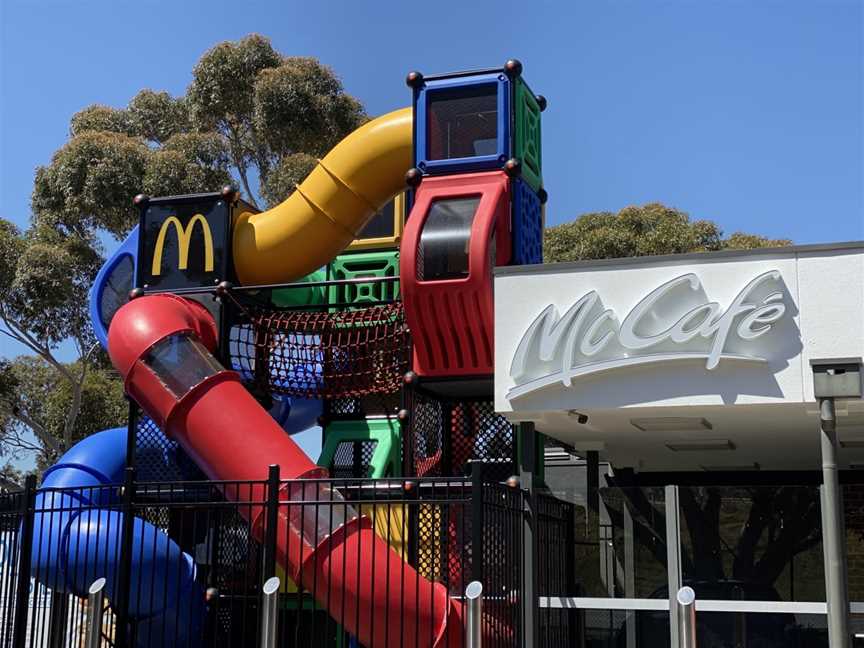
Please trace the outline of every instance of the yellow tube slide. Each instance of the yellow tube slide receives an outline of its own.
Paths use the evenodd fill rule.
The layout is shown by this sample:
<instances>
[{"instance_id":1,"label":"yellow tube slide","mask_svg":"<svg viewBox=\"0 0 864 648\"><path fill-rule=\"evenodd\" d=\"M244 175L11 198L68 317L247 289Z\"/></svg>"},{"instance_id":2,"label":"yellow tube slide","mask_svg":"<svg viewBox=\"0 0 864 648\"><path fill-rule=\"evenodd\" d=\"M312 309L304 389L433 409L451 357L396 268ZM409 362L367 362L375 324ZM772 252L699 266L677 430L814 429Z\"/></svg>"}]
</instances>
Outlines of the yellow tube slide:
<instances>
[{"instance_id":1,"label":"yellow tube slide","mask_svg":"<svg viewBox=\"0 0 864 648\"><path fill-rule=\"evenodd\" d=\"M233 257L238 279L244 285L280 283L295 280L319 268L330 261L352 241L376 211L404 189L404 175L412 163L412 108L406 108L386 114L368 122L347 136L324 157L290 197L274 208L257 214L243 212L234 224Z\"/></svg>"}]
</instances>

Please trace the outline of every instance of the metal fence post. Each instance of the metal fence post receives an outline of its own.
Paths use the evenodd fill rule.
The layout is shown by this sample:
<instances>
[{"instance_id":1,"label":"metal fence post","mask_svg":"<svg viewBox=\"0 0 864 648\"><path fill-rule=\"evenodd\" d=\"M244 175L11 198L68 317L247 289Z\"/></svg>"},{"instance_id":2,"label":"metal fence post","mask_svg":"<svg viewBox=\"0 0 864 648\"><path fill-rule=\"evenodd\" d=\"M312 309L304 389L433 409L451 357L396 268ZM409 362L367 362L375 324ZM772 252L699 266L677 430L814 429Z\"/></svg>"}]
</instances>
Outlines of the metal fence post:
<instances>
[{"instance_id":1,"label":"metal fence post","mask_svg":"<svg viewBox=\"0 0 864 648\"><path fill-rule=\"evenodd\" d=\"M67 593L54 591L51 595L51 608L49 617L48 640L48 648L64 648L66 644L66 638L68 614L69 610L69 597Z\"/></svg>"},{"instance_id":2,"label":"metal fence post","mask_svg":"<svg viewBox=\"0 0 864 648\"><path fill-rule=\"evenodd\" d=\"M133 550L134 514L133 505L135 490L135 468L131 466L125 468L123 490L121 499L122 523L122 530L117 579L117 593L116 600L112 602L116 617L115 644L116 648L127 648L131 645L128 609L130 601L131 565Z\"/></svg>"},{"instance_id":3,"label":"metal fence post","mask_svg":"<svg viewBox=\"0 0 864 648\"><path fill-rule=\"evenodd\" d=\"M518 441L520 445L519 460L519 480L522 491L522 580L521 584L522 602L522 635L523 645L527 648L532 648L538 644L539 637L537 581L537 547L534 473L537 462L534 425L531 421L517 424Z\"/></svg>"},{"instance_id":4,"label":"metal fence post","mask_svg":"<svg viewBox=\"0 0 864 648\"><path fill-rule=\"evenodd\" d=\"M673 598L674 594L682 587L681 558L680 514L678 486L674 485L665 486L665 514L668 592L669 597L670 631L670 644L672 648L680 647L679 626L679 610Z\"/></svg>"},{"instance_id":5,"label":"metal fence post","mask_svg":"<svg viewBox=\"0 0 864 648\"><path fill-rule=\"evenodd\" d=\"M278 597L278 592L280 588L280 579L274 576L266 581L263 587L263 601L261 615L261 648L275 648L277 637Z\"/></svg>"},{"instance_id":6,"label":"metal fence post","mask_svg":"<svg viewBox=\"0 0 864 648\"><path fill-rule=\"evenodd\" d=\"M679 644L680 648L696 648L696 636L695 593L692 588L686 586L679 589L676 596L676 604L678 608L678 630Z\"/></svg>"},{"instance_id":7,"label":"metal fence post","mask_svg":"<svg viewBox=\"0 0 864 648\"><path fill-rule=\"evenodd\" d=\"M466 617L465 632L465 642L466 648L482 648L482 609L483 587L482 583L478 581L473 581L465 588Z\"/></svg>"},{"instance_id":8,"label":"metal fence post","mask_svg":"<svg viewBox=\"0 0 864 648\"><path fill-rule=\"evenodd\" d=\"M482 461L475 460L471 464L471 553L471 568L472 580L482 583L484 579L484 551L483 544L484 510L483 473L484 465Z\"/></svg>"},{"instance_id":9,"label":"metal fence post","mask_svg":"<svg viewBox=\"0 0 864 648\"><path fill-rule=\"evenodd\" d=\"M104 588L107 582L104 577L98 579L92 583L88 591L88 597L87 601L88 609L87 622L85 638L85 648L99 648L101 643L102 631L102 623L104 607Z\"/></svg>"},{"instance_id":10,"label":"metal fence post","mask_svg":"<svg viewBox=\"0 0 864 648\"><path fill-rule=\"evenodd\" d=\"M19 547L19 559L15 598L15 610L13 624L13 635L12 648L24 648L26 640L26 631L29 607L31 571L31 563L34 535L36 479L35 475L27 475L25 482L25 488L21 496L21 533Z\"/></svg>"},{"instance_id":11,"label":"metal fence post","mask_svg":"<svg viewBox=\"0 0 864 648\"><path fill-rule=\"evenodd\" d=\"M264 546L264 581L268 580L276 575L276 550L280 479L280 465L271 463L268 470L265 541Z\"/></svg>"}]
</instances>

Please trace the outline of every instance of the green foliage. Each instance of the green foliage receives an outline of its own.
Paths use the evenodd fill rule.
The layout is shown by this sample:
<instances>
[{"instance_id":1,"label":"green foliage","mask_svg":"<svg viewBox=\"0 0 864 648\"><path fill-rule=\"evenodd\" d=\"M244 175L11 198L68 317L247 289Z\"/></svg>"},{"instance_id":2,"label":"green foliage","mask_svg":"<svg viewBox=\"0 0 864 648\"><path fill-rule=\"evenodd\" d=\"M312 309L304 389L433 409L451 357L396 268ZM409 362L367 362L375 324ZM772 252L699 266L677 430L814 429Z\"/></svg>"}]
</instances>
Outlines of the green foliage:
<instances>
[{"instance_id":1,"label":"green foliage","mask_svg":"<svg viewBox=\"0 0 864 648\"><path fill-rule=\"evenodd\" d=\"M318 162L316 157L303 153L297 153L283 158L280 163L269 175L266 180L261 186L261 193L268 207L277 205L294 191L295 187L304 180Z\"/></svg>"},{"instance_id":2,"label":"green foliage","mask_svg":"<svg viewBox=\"0 0 864 648\"><path fill-rule=\"evenodd\" d=\"M640 207L634 206L626 207L616 214L609 212L587 213L571 222L546 229L544 237L544 259L548 262L558 262L711 251L733 249L782 246L792 244L787 240L771 240L761 236L737 233L724 240L719 225L707 220L692 221L686 213L657 203L651 203Z\"/></svg>"},{"instance_id":3,"label":"green foliage","mask_svg":"<svg viewBox=\"0 0 864 648\"><path fill-rule=\"evenodd\" d=\"M175 135L189 131L191 125L186 102L183 98L173 98L166 91L158 92L144 88L130 102L126 111L131 132L153 143L160 144L165 142Z\"/></svg>"},{"instance_id":4,"label":"green foliage","mask_svg":"<svg viewBox=\"0 0 864 648\"><path fill-rule=\"evenodd\" d=\"M82 438L106 428L123 425L128 411L121 382L109 371L98 366L90 366L82 373L81 361L63 365L70 374L83 376L80 386L80 402L75 424L70 430L66 430L68 415L73 406L76 385L64 379L50 364L39 358L28 356L20 356L0 367L0 410L14 411L15 416L8 419L2 431L3 437L12 448L33 445L32 450L38 451L38 463L43 470L56 460L61 452ZM44 434L62 441L56 448L46 444L38 444L29 439L28 431L35 427L39 430L37 437ZM2 388L5 382L14 385L11 390Z\"/></svg>"},{"instance_id":5,"label":"green foliage","mask_svg":"<svg viewBox=\"0 0 864 648\"><path fill-rule=\"evenodd\" d=\"M254 90L254 126L264 143L273 151L297 151L322 156L341 139L360 125L365 116L361 104L355 99L345 94L341 83L332 70L312 58L290 57L279 67L261 71L256 80Z\"/></svg>"}]
</instances>

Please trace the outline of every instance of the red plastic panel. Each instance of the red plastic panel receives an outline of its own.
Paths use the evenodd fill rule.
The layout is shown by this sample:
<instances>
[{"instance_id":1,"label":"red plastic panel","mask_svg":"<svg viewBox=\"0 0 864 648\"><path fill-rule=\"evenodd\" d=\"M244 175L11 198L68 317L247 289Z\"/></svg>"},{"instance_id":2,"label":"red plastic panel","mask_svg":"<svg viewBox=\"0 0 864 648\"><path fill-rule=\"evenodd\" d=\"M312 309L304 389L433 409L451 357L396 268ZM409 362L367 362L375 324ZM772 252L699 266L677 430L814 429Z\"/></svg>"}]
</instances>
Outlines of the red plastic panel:
<instances>
[{"instance_id":1,"label":"red plastic panel","mask_svg":"<svg viewBox=\"0 0 864 648\"><path fill-rule=\"evenodd\" d=\"M493 266L508 264L511 255L510 206L510 183L504 172L495 172L424 178L416 193L415 202L405 228L400 255L400 280L406 319L412 334L414 352L413 369L418 375L431 377L487 375L493 373ZM474 211L469 230L465 217L469 210Z\"/></svg>"}]
</instances>

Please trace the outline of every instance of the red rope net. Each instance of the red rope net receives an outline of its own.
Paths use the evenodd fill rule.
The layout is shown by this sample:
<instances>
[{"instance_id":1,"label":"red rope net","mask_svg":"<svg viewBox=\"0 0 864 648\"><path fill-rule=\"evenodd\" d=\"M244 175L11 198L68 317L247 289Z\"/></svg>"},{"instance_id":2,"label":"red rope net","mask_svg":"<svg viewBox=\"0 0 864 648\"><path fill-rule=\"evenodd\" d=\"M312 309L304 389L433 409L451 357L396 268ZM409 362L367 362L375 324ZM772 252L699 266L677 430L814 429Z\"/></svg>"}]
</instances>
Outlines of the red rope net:
<instances>
[{"instance_id":1,"label":"red rope net","mask_svg":"<svg viewBox=\"0 0 864 648\"><path fill-rule=\"evenodd\" d=\"M232 367L258 389L268 393L304 398L348 398L396 392L408 367L409 338L401 302L368 307L326 311L277 310L272 307L238 305L238 317L231 329L229 344Z\"/></svg>"}]
</instances>

